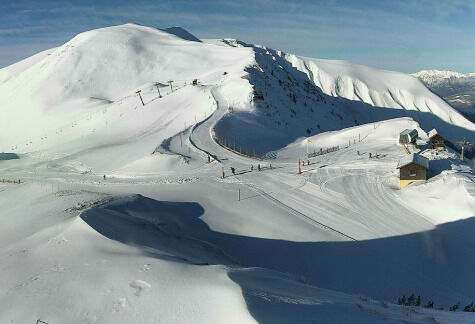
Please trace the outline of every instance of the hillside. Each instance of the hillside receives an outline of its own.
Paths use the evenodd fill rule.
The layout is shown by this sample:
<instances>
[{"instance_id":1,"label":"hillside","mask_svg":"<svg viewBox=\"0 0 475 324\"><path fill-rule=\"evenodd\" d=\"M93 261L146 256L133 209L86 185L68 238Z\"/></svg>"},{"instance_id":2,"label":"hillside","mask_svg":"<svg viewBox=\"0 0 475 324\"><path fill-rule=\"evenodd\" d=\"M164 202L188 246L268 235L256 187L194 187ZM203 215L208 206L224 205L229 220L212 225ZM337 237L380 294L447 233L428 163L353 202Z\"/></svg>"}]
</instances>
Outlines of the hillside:
<instances>
[{"instance_id":1,"label":"hillside","mask_svg":"<svg viewBox=\"0 0 475 324\"><path fill-rule=\"evenodd\" d=\"M50 140L54 137L50 130L66 126L90 113L96 112L109 104L118 104L120 100L136 95L135 91L159 82L164 86L170 86L167 82L173 80L177 88L198 77L205 83L214 79L226 69L243 69L239 66L248 65L251 58L249 49L233 50L185 40L176 36L157 29L130 24L81 33L62 46L0 70L0 97L0 103L3 113L10 118L1 118L0 127L5 130L0 139L0 147L5 150L12 145L20 145L18 151L31 151L31 145L24 147L26 142L38 145L42 138L48 135ZM52 141L51 145L56 145L57 141Z\"/></svg>"},{"instance_id":2,"label":"hillside","mask_svg":"<svg viewBox=\"0 0 475 324\"><path fill-rule=\"evenodd\" d=\"M238 48L250 48L254 50L256 63L246 69L249 81L253 88L249 107L233 107L233 112L224 117L216 129L221 135L252 151L263 153L283 147L300 137L388 119L409 116L420 123L423 129L437 128L452 142L464 137L473 138L474 125L440 98L428 90L420 81L403 73L384 71L346 62L302 58L260 46L254 46L236 40L224 39L221 44ZM239 130L244 128L251 130L243 134ZM256 142L256 137L262 141Z\"/></svg>"},{"instance_id":3,"label":"hillside","mask_svg":"<svg viewBox=\"0 0 475 324\"><path fill-rule=\"evenodd\" d=\"M407 148L430 159L429 180L399 190L398 162L408 156L398 141L399 132L407 128L418 129L420 141L427 141L427 132L434 127L450 140L475 139L475 126L413 77L345 62L305 58L231 39L199 40L181 27L163 30L130 24L83 32L65 44L0 70L0 153L0 216L0 323L127 323L473 323L473 314L460 310L474 300L475 242L474 238L475 178L470 161L462 161L452 149L437 151L425 146ZM398 298L414 294L422 299L421 305L397 305ZM459 302L461 309L453 313L447 310ZM309 159L307 152L326 152ZM422 307L433 300L434 308Z\"/></svg>"}]
</instances>

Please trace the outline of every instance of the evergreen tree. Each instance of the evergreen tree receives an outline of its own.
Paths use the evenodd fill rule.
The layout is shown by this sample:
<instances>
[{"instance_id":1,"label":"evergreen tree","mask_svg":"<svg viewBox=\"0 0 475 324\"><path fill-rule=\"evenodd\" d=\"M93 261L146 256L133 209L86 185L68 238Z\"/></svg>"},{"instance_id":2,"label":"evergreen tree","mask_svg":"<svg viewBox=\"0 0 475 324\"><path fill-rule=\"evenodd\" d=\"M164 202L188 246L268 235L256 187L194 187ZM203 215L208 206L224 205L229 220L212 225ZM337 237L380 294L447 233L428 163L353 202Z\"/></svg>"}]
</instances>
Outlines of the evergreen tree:
<instances>
[{"instance_id":1,"label":"evergreen tree","mask_svg":"<svg viewBox=\"0 0 475 324\"><path fill-rule=\"evenodd\" d=\"M407 301L406 305L409 306L414 306L415 300L414 294L411 294L407 300Z\"/></svg>"},{"instance_id":2,"label":"evergreen tree","mask_svg":"<svg viewBox=\"0 0 475 324\"><path fill-rule=\"evenodd\" d=\"M406 305L406 298L404 294L401 299L401 305Z\"/></svg>"},{"instance_id":3,"label":"evergreen tree","mask_svg":"<svg viewBox=\"0 0 475 324\"><path fill-rule=\"evenodd\" d=\"M454 305L449 308L449 311L455 311L459 308L460 302L458 302L458 303Z\"/></svg>"},{"instance_id":4,"label":"evergreen tree","mask_svg":"<svg viewBox=\"0 0 475 324\"><path fill-rule=\"evenodd\" d=\"M415 303L415 306L420 306L421 304L421 296L418 296Z\"/></svg>"},{"instance_id":5,"label":"evergreen tree","mask_svg":"<svg viewBox=\"0 0 475 324\"><path fill-rule=\"evenodd\" d=\"M464 307L463 311L466 312L475 312L475 309L474 304L472 301L471 303Z\"/></svg>"},{"instance_id":6,"label":"evergreen tree","mask_svg":"<svg viewBox=\"0 0 475 324\"><path fill-rule=\"evenodd\" d=\"M424 305L424 308L433 308L434 302L430 300L425 304L427 305Z\"/></svg>"}]
</instances>

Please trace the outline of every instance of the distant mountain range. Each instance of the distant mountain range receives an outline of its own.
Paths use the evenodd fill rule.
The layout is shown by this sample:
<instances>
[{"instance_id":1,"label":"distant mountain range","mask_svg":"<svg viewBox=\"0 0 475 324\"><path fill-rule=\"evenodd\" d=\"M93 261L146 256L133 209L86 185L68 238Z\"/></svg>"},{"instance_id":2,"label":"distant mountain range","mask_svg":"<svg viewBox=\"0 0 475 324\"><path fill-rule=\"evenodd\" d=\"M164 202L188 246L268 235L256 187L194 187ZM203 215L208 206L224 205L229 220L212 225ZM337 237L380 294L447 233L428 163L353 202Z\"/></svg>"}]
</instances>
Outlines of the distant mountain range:
<instances>
[{"instance_id":1,"label":"distant mountain range","mask_svg":"<svg viewBox=\"0 0 475 324\"><path fill-rule=\"evenodd\" d=\"M420 79L429 89L443 98L453 107L457 109L473 122L475 119L475 72L464 74L452 71L426 70L411 74Z\"/></svg>"}]
</instances>

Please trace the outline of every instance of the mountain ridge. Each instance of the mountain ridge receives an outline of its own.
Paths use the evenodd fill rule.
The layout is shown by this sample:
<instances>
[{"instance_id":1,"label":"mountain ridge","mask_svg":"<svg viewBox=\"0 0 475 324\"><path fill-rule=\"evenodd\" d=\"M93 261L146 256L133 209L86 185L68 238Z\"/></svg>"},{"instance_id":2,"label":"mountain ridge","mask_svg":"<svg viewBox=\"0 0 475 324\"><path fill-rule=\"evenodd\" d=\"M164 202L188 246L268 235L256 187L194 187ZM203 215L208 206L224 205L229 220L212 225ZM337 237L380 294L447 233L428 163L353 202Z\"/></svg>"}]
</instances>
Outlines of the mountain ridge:
<instances>
[{"instance_id":1,"label":"mountain ridge","mask_svg":"<svg viewBox=\"0 0 475 324\"><path fill-rule=\"evenodd\" d=\"M297 137L408 115L426 119L425 114L435 116L444 122L473 131L475 126L426 88L415 78L399 72L380 70L348 62L306 58L261 46L248 44L237 40L225 39L217 43L190 41L158 29L134 24L126 24L98 29L79 34L61 46L0 70L0 103L10 119L3 119L0 124L7 132L0 140L0 145L15 146L17 142L31 143L34 137L44 137L48 127L95 109L103 103L111 104L125 97L136 96L135 91L159 82L162 86L170 80L183 83L198 79L205 84L220 84L235 112L227 114L217 129L239 138L238 128L245 120L259 136L270 139L277 133L282 138L269 147L260 147L259 152L277 149L279 145L285 145ZM30 150L35 146L25 144L25 149ZM20 122L25 126L21 130L16 125ZM233 75L225 75L233 69Z\"/></svg>"}]
</instances>

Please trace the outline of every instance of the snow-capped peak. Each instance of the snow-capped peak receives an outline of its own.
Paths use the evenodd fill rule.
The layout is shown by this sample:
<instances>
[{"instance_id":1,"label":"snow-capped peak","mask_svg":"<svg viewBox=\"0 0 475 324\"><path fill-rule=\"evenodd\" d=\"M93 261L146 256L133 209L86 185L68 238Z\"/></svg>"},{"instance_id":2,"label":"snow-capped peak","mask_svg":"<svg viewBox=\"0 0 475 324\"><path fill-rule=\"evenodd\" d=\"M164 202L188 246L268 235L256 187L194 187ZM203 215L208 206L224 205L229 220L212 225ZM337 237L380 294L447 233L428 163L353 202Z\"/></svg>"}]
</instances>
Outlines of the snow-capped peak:
<instances>
[{"instance_id":1,"label":"snow-capped peak","mask_svg":"<svg viewBox=\"0 0 475 324\"><path fill-rule=\"evenodd\" d=\"M418 78L422 78L427 79L434 78L443 79L453 77L457 78L462 76L463 78L464 74L454 71L448 70L421 70L421 71L411 74L414 76Z\"/></svg>"},{"instance_id":2,"label":"snow-capped peak","mask_svg":"<svg viewBox=\"0 0 475 324\"><path fill-rule=\"evenodd\" d=\"M449 80L466 79L471 79L475 78L475 72L471 72L465 74L454 71L446 70L424 70L411 74L411 75L419 79L423 82L431 85L435 84Z\"/></svg>"}]
</instances>

